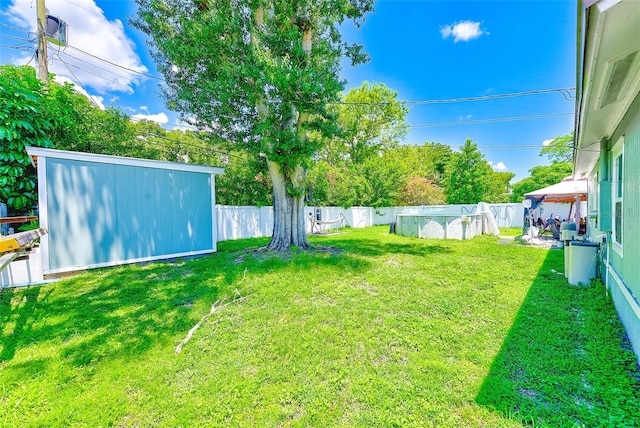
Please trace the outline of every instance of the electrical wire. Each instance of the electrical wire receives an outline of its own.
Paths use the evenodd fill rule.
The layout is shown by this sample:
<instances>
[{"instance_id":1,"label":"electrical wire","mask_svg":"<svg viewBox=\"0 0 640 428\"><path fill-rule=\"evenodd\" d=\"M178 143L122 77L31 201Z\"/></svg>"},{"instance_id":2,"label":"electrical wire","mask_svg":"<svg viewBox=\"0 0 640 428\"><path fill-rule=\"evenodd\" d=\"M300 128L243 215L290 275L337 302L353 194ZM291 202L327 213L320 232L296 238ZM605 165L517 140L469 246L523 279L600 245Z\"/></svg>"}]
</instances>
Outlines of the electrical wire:
<instances>
[{"instance_id":1,"label":"electrical wire","mask_svg":"<svg viewBox=\"0 0 640 428\"><path fill-rule=\"evenodd\" d=\"M101 70L122 78L129 79L129 76L125 76L103 67L101 67L98 65L72 55L63 50L59 52L73 59Z\"/></svg>"},{"instance_id":2,"label":"electrical wire","mask_svg":"<svg viewBox=\"0 0 640 428\"><path fill-rule=\"evenodd\" d=\"M501 118L485 119L473 120L465 121L447 122L427 124L409 125L409 128L422 128L439 127L452 126L465 125L478 124L493 123L511 121L527 120L536 119L566 116L574 115L574 113L557 113L553 114L536 115L526 116L522 116Z\"/></svg>"},{"instance_id":3,"label":"electrical wire","mask_svg":"<svg viewBox=\"0 0 640 428\"><path fill-rule=\"evenodd\" d=\"M28 34L32 33L32 32L23 28L13 26L0 22L0 26L13 30L23 32Z\"/></svg>"},{"instance_id":4,"label":"electrical wire","mask_svg":"<svg viewBox=\"0 0 640 428\"><path fill-rule=\"evenodd\" d=\"M541 149L545 147L544 145L506 145L498 146L500 145L495 145L493 146L478 146L478 149Z\"/></svg>"},{"instance_id":5,"label":"electrical wire","mask_svg":"<svg viewBox=\"0 0 640 428\"><path fill-rule=\"evenodd\" d=\"M454 103L465 102L482 101L518 97L532 95L538 95L552 93L556 92L560 93L564 96L565 100L570 101L566 96L573 97L569 91L575 91L575 87L570 88L561 88L525 91L510 93L480 96L445 99L418 100L410 101L401 101L401 100L386 102L349 102L329 103L333 105L337 104L342 105L383 105L399 103L409 105L422 105L435 104Z\"/></svg>"},{"instance_id":6,"label":"electrical wire","mask_svg":"<svg viewBox=\"0 0 640 428\"><path fill-rule=\"evenodd\" d=\"M481 101L511 98L532 95L538 95L552 93L556 92L562 94L566 101L571 101L572 96L570 91L574 91L576 87L560 88L537 90L498 94L473 97L466 97L447 99L416 100L400 101L400 103L408 105L422 105ZM67 47L78 51L98 60L122 69L127 71L165 82L164 78L135 70L130 68L113 62L92 54L72 45L67 45ZM399 101L392 101L390 102L348 102L328 103L334 105L388 105ZM71 55L65 52L67 55Z\"/></svg>"},{"instance_id":7,"label":"electrical wire","mask_svg":"<svg viewBox=\"0 0 640 428\"><path fill-rule=\"evenodd\" d=\"M23 44L13 45L0 44L0 48L1 47L18 50L23 51L31 52L33 49L29 47L25 46L20 46Z\"/></svg>"},{"instance_id":8,"label":"electrical wire","mask_svg":"<svg viewBox=\"0 0 640 428\"><path fill-rule=\"evenodd\" d=\"M4 33L3 38L8 38L10 39L22 41L26 43L30 43L35 41L35 38L31 39L26 38L22 37L14 36L5 34Z\"/></svg>"},{"instance_id":9,"label":"electrical wire","mask_svg":"<svg viewBox=\"0 0 640 428\"><path fill-rule=\"evenodd\" d=\"M144 137L144 143L149 144L160 147L170 154L175 154L175 147L169 146L156 141L149 140ZM200 155L206 156L210 156L212 153L203 148L196 148L194 149L188 149L188 153L196 153Z\"/></svg>"},{"instance_id":10,"label":"electrical wire","mask_svg":"<svg viewBox=\"0 0 640 428\"><path fill-rule=\"evenodd\" d=\"M132 89L128 86L113 80L107 78L99 74L93 72L84 68L77 66L78 65L68 63L63 60L60 56L61 55L57 55L59 60L64 63L67 67L73 67L95 76L109 82L127 89L127 90L131 90ZM117 73L116 76L118 76ZM119 76L122 77L124 76Z\"/></svg>"},{"instance_id":11,"label":"electrical wire","mask_svg":"<svg viewBox=\"0 0 640 428\"><path fill-rule=\"evenodd\" d=\"M185 146L207 151L207 154L215 153L222 154L242 160L244 160L244 158L240 156L227 152L208 146L201 146L196 144L190 143L160 135L146 132L142 135L149 137L153 137L158 138L176 143ZM203 143L207 143L204 140L197 139Z\"/></svg>"},{"instance_id":12,"label":"electrical wire","mask_svg":"<svg viewBox=\"0 0 640 428\"><path fill-rule=\"evenodd\" d=\"M76 80L76 82L84 91L87 95L89 99L90 102L95 105L97 109L102 109L89 93L75 74L71 69L67 63L63 60L58 56L61 61L67 68L71 74Z\"/></svg>"},{"instance_id":13,"label":"electrical wire","mask_svg":"<svg viewBox=\"0 0 640 428\"><path fill-rule=\"evenodd\" d=\"M575 86L568 88L558 88L526 91L471 97L465 97L446 99L411 100L401 101L379 102L345 102L327 103L333 105L386 105L399 102L405 105L422 105L455 103L494 100L533 95L538 95L552 93L560 93L566 101L571 101L575 100L575 96L570 93L576 90ZM75 50L98 60L124 70L140 75L165 82L164 78L147 73L124 66L92 54L72 45L67 45L67 47ZM21 31L28 33L26 30L0 23L4 27ZM67 55L77 60L82 61L82 60L63 51ZM64 0L81 8L83 7L69 0ZM100 68L103 70L117 75L119 74ZM83 9L98 15L97 13L84 8ZM449 125L439 125L428 125L431 126L451 126ZM16 48L6 45L2 45L5 47ZM16 38L11 35L6 37ZM308 103L313 105L313 102Z\"/></svg>"},{"instance_id":14,"label":"electrical wire","mask_svg":"<svg viewBox=\"0 0 640 428\"><path fill-rule=\"evenodd\" d=\"M65 47L73 49L77 51L85 54L91 57L99 60L119 68L141 75L151 78L159 80L164 81L164 79L160 77L143 72L118 64L85 51L71 45L68 45Z\"/></svg>"},{"instance_id":15,"label":"electrical wire","mask_svg":"<svg viewBox=\"0 0 640 428\"><path fill-rule=\"evenodd\" d=\"M95 15L96 16L103 18L105 18L105 15L92 10L88 9L77 3L73 2L69 0L65 0L66 2L71 4L77 7Z\"/></svg>"}]
</instances>

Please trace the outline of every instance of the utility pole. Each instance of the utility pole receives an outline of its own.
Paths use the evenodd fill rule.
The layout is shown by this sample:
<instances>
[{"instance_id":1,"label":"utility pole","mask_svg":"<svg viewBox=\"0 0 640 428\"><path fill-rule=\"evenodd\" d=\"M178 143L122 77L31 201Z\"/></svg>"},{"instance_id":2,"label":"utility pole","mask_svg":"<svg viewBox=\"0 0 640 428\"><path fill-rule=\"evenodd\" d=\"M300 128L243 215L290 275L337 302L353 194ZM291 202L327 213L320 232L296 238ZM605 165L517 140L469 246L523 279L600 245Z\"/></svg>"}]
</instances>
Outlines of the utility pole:
<instances>
[{"instance_id":1,"label":"utility pole","mask_svg":"<svg viewBox=\"0 0 640 428\"><path fill-rule=\"evenodd\" d=\"M38 77L46 86L48 83L48 66L46 30L46 17L45 0L37 0L36 10L37 14L37 42L38 40L37 55L38 64L37 73Z\"/></svg>"}]
</instances>

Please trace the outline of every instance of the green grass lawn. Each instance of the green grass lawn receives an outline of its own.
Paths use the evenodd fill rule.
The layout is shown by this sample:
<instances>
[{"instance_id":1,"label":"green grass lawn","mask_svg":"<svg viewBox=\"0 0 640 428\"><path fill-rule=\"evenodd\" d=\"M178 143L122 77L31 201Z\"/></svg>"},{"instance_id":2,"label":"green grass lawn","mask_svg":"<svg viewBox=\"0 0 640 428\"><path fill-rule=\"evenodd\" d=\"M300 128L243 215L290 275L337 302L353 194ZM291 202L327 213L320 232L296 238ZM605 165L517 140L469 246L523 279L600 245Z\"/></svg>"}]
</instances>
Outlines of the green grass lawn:
<instances>
[{"instance_id":1,"label":"green grass lawn","mask_svg":"<svg viewBox=\"0 0 640 428\"><path fill-rule=\"evenodd\" d=\"M500 236L516 237L522 235L522 228L512 228L514 227L508 228L502 228L501 226L500 231Z\"/></svg>"},{"instance_id":2,"label":"green grass lawn","mask_svg":"<svg viewBox=\"0 0 640 428\"><path fill-rule=\"evenodd\" d=\"M500 244L496 237L479 237L469 241L422 240L388 235L388 227L348 230L339 235L312 237L313 244L331 247L331 251L292 254L287 259L251 252L267 240L246 240L220 243L218 254L194 260L92 271L51 285L0 293L0 426L346 426L581 426L640 426L640 387L635 356L623 346L625 337L603 286L571 287L557 271L562 271L563 252ZM204 322L177 356L176 346L218 299L244 295L248 299L222 308Z\"/></svg>"}]
</instances>

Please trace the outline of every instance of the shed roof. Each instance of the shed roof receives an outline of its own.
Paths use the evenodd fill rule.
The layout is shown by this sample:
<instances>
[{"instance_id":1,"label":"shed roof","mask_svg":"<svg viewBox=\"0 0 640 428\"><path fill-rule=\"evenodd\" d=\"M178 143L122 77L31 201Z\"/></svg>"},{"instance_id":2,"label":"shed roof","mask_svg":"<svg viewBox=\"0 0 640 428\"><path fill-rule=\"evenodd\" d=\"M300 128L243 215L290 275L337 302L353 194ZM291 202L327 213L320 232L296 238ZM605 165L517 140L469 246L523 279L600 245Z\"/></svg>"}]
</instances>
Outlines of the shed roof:
<instances>
[{"instance_id":1,"label":"shed roof","mask_svg":"<svg viewBox=\"0 0 640 428\"><path fill-rule=\"evenodd\" d=\"M202 165L144 159L107 155L50 149L35 147L27 147L27 154L32 158L35 164L38 157L74 160L99 163L134 166L159 169L207 173L216 174L223 174L225 168Z\"/></svg>"}]
</instances>

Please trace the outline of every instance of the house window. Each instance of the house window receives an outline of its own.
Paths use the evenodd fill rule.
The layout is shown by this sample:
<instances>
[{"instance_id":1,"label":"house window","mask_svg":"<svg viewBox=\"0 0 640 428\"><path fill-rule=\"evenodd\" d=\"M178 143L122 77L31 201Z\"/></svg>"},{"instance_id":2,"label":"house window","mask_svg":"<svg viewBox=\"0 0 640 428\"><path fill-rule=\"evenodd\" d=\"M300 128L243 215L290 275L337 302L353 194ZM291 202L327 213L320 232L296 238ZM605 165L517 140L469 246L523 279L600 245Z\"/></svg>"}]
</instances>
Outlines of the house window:
<instances>
[{"instance_id":1,"label":"house window","mask_svg":"<svg viewBox=\"0 0 640 428\"><path fill-rule=\"evenodd\" d=\"M612 209L613 211L613 234L612 239L614 244L614 248L621 250L623 241L623 226L624 222L623 215L623 179L624 154L622 141L619 141L614 148L613 155Z\"/></svg>"}]
</instances>

